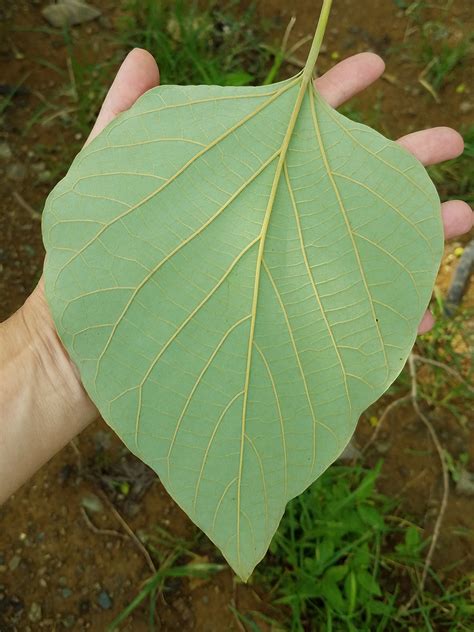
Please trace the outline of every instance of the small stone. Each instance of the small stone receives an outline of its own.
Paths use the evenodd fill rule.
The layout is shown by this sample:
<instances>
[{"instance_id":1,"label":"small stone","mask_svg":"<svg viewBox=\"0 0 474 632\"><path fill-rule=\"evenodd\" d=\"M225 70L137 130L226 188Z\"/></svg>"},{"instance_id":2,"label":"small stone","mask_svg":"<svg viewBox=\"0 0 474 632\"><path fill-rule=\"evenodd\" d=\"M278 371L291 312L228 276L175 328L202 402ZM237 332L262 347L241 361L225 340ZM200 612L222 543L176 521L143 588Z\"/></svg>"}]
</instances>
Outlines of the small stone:
<instances>
[{"instance_id":1,"label":"small stone","mask_svg":"<svg viewBox=\"0 0 474 632\"><path fill-rule=\"evenodd\" d=\"M42 171L44 172L39 173L37 177L37 181L42 184L48 183L52 181L53 177L52 171L48 170Z\"/></svg>"},{"instance_id":2,"label":"small stone","mask_svg":"<svg viewBox=\"0 0 474 632\"><path fill-rule=\"evenodd\" d=\"M20 564L21 560L20 556L16 555L12 557L9 563L9 569L12 571L16 570Z\"/></svg>"},{"instance_id":3,"label":"small stone","mask_svg":"<svg viewBox=\"0 0 474 632\"><path fill-rule=\"evenodd\" d=\"M37 603L33 602L30 608L28 615L29 620L34 623L41 621L42 617L42 610L41 606Z\"/></svg>"},{"instance_id":4,"label":"small stone","mask_svg":"<svg viewBox=\"0 0 474 632\"><path fill-rule=\"evenodd\" d=\"M46 163L42 161L32 165L32 169L36 172L38 173L42 172L46 170Z\"/></svg>"},{"instance_id":5,"label":"small stone","mask_svg":"<svg viewBox=\"0 0 474 632\"><path fill-rule=\"evenodd\" d=\"M456 484L456 492L463 495L474 496L474 473L468 471L463 469L460 474L459 478Z\"/></svg>"},{"instance_id":6,"label":"small stone","mask_svg":"<svg viewBox=\"0 0 474 632\"><path fill-rule=\"evenodd\" d=\"M7 566L2 564L1 566L0 564L0 573L3 573L7 571Z\"/></svg>"},{"instance_id":7,"label":"small stone","mask_svg":"<svg viewBox=\"0 0 474 632\"><path fill-rule=\"evenodd\" d=\"M46 588L47 587L47 583L45 579L44 578L40 578L39 583L39 584L42 588Z\"/></svg>"},{"instance_id":8,"label":"small stone","mask_svg":"<svg viewBox=\"0 0 474 632\"><path fill-rule=\"evenodd\" d=\"M60 586L65 587L67 584L67 578L63 576L60 576L58 580L59 587Z\"/></svg>"},{"instance_id":9,"label":"small stone","mask_svg":"<svg viewBox=\"0 0 474 632\"><path fill-rule=\"evenodd\" d=\"M64 28L97 19L102 14L99 10L79 0L64 0L61 2L45 7L42 11L43 16L47 21L51 25L58 28Z\"/></svg>"},{"instance_id":10,"label":"small stone","mask_svg":"<svg viewBox=\"0 0 474 632\"><path fill-rule=\"evenodd\" d=\"M0 159L3 160L7 160L12 157L12 152L9 146L6 142L1 142L0 145Z\"/></svg>"},{"instance_id":11,"label":"small stone","mask_svg":"<svg viewBox=\"0 0 474 632\"><path fill-rule=\"evenodd\" d=\"M466 101L464 101L460 103L459 109L462 114L467 114L471 112L474 108L474 104L470 102Z\"/></svg>"},{"instance_id":12,"label":"small stone","mask_svg":"<svg viewBox=\"0 0 474 632\"><path fill-rule=\"evenodd\" d=\"M26 178L27 174L27 170L25 166L20 163L13 163L8 166L6 170L6 174L7 178L13 181L20 182Z\"/></svg>"},{"instance_id":13,"label":"small stone","mask_svg":"<svg viewBox=\"0 0 474 632\"><path fill-rule=\"evenodd\" d=\"M66 587L61 590L61 594L64 599L66 599L72 596L73 593L72 590Z\"/></svg>"},{"instance_id":14,"label":"small stone","mask_svg":"<svg viewBox=\"0 0 474 632\"><path fill-rule=\"evenodd\" d=\"M339 461L345 462L349 462L351 461L360 459L363 455L353 439L347 446L346 448L339 458Z\"/></svg>"},{"instance_id":15,"label":"small stone","mask_svg":"<svg viewBox=\"0 0 474 632\"><path fill-rule=\"evenodd\" d=\"M391 443L388 441L379 441L375 444L375 448L379 454L387 454L391 448Z\"/></svg>"},{"instance_id":16,"label":"small stone","mask_svg":"<svg viewBox=\"0 0 474 632\"><path fill-rule=\"evenodd\" d=\"M88 494L82 498L81 503L82 507L89 511L94 513L98 513L102 512L104 508L102 503L100 499L94 494Z\"/></svg>"},{"instance_id":17,"label":"small stone","mask_svg":"<svg viewBox=\"0 0 474 632\"><path fill-rule=\"evenodd\" d=\"M104 610L106 610L111 609L112 605L112 601L110 597L106 591L102 590L99 594L98 599L98 605Z\"/></svg>"},{"instance_id":18,"label":"small stone","mask_svg":"<svg viewBox=\"0 0 474 632\"><path fill-rule=\"evenodd\" d=\"M73 614L69 614L63 619L62 620L62 625L67 629L73 628L76 622L76 618Z\"/></svg>"}]
</instances>

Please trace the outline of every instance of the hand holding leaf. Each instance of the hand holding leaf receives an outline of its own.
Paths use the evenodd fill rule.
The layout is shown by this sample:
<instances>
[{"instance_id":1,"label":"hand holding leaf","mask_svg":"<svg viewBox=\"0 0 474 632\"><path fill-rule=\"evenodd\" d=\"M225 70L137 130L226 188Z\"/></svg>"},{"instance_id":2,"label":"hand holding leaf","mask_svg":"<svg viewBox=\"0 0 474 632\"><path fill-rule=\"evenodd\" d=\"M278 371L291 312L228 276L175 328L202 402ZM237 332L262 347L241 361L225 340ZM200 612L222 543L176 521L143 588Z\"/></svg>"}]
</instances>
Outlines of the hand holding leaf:
<instances>
[{"instance_id":1,"label":"hand holding leaf","mask_svg":"<svg viewBox=\"0 0 474 632\"><path fill-rule=\"evenodd\" d=\"M332 109L374 81L384 69L379 57L365 53L341 63L312 87L311 68L292 80L263 88L167 87L147 93L131 110L117 119L79 155L65 180L51 193L45 213L44 232L48 256L46 271L47 295L61 339L79 368L85 387L103 415L134 452L153 467L176 500L221 548L234 569L245 579L264 554L288 500L305 489L341 452L353 432L359 413L382 394L402 369L430 294L442 252L439 200L421 165L405 151L366 127L350 122ZM407 136L399 142L426 164L453 157L463 149L458 134L443 128ZM107 100L95 131L134 100L127 83L135 58L157 75L147 54L135 51L128 59ZM460 201L443 206L446 231L449 236L472 225L471 213ZM137 93L151 86L146 71Z\"/></svg>"}]
</instances>

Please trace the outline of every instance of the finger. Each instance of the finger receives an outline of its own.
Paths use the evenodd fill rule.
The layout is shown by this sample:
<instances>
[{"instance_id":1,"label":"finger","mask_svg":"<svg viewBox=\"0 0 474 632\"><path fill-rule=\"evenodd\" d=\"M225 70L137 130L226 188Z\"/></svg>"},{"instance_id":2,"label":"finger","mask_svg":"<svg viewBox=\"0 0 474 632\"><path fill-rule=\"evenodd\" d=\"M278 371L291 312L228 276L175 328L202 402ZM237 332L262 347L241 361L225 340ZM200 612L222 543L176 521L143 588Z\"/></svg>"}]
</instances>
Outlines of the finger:
<instances>
[{"instance_id":1,"label":"finger","mask_svg":"<svg viewBox=\"0 0 474 632\"><path fill-rule=\"evenodd\" d=\"M155 60L150 53L141 49L134 49L126 56L106 97L94 127L86 143L87 144L101 132L117 115L129 109L141 95L159 84L159 71Z\"/></svg>"},{"instance_id":2,"label":"finger","mask_svg":"<svg viewBox=\"0 0 474 632\"><path fill-rule=\"evenodd\" d=\"M474 214L470 206L466 203L462 201L450 201L442 204L442 215L446 239L449 239L463 235L471 230L474 226Z\"/></svg>"},{"instance_id":3,"label":"finger","mask_svg":"<svg viewBox=\"0 0 474 632\"><path fill-rule=\"evenodd\" d=\"M397 142L414 155L421 162L426 166L436 164L447 160L454 159L461 155L464 150L464 141L462 136L456 131L448 127L438 127L436 128L428 129L410 134L399 139Z\"/></svg>"},{"instance_id":4,"label":"finger","mask_svg":"<svg viewBox=\"0 0 474 632\"><path fill-rule=\"evenodd\" d=\"M434 327L435 321L434 316L430 313L432 312L427 311L424 316L422 321L419 327L418 332L420 335L424 334L428 332Z\"/></svg>"},{"instance_id":5,"label":"finger","mask_svg":"<svg viewBox=\"0 0 474 632\"><path fill-rule=\"evenodd\" d=\"M338 107L356 95L364 90L377 80L383 73L385 69L385 63L379 56L373 53L361 53L346 59L338 64L324 75L316 80L316 87L321 96L333 107Z\"/></svg>"}]
</instances>

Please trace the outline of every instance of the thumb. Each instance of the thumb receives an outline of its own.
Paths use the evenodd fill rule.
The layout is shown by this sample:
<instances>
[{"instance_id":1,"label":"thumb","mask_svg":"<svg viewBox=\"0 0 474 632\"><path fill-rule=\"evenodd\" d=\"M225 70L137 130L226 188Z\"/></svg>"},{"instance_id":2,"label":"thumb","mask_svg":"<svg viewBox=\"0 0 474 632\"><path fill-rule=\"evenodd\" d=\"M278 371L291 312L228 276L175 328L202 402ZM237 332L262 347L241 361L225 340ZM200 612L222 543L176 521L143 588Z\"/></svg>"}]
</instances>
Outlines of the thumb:
<instances>
[{"instance_id":1,"label":"thumb","mask_svg":"<svg viewBox=\"0 0 474 632\"><path fill-rule=\"evenodd\" d=\"M86 142L86 145L92 141L117 115L129 109L139 97L149 90L159 85L159 71L155 60L151 54L144 50L138 48L131 51L124 60L105 99L96 122L90 135Z\"/></svg>"}]
</instances>

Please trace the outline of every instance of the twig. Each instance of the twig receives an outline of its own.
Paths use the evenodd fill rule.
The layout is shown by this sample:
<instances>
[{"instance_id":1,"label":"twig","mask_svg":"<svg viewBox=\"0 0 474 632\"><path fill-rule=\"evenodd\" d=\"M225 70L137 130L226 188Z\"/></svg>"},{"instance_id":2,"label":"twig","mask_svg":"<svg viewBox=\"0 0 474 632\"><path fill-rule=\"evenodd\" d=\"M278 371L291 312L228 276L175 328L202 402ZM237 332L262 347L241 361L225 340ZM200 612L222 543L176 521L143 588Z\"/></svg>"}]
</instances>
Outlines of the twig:
<instances>
[{"instance_id":1,"label":"twig","mask_svg":"<svg viewBox=\"0 0 474 632\"><path fill-rule=\"evenodd\" d=\"M42 217L41 213L38 212L30 205L24 199L17 191L13 191L12 195L20 206L29 213L34 220L41 221Z\"/></svg>"},{"instance_id":2,"label":"twig","mask_svg":"<svg viewBox=\"0 0 474 632\"><path fill-rule=\"evenodd\" d=\"M393 401L392 403L387 406L380 419L372 435L364 447L361 451L361 455L364 456L369 448L377 439L381 431L383 425L392 412L394 410L401 405L410 401L411 399L410 394Z\"/></svg>"},{"instance_id":3,"label":"twig","mask_svg":"<svg viewBox=\"0 0 474 632\"><path fill-rule=\"evenodd\" d=\"M114 516L124 529L140 551L143 555L151 572L155 574L158 571L148 551L140 540L128 524L123 517L118 511L105 493L99 492L104 501L108 506L110 510Z\"/></svg>"},{"instance_id":4,"label":"twig","mask_svg":"<svg viewBox=\"0 0 474 632\"><path fill-rule=\"evenodd\" d=\"M470 392L474 393L474 388L469 385L468 383L459 372L445 364L441 362L433 360L414 354L413 353L413 358L415 362L426 364L439 368L443 370L452 376L464 385Z\"/></svg>"},{"instance_id":5,"label":"twig","mask_svg":"<svg viewBox=\"0 0 474 632\"><path fill-rule=\"evenodd\" d=\"M421 410L418 401L418 389L416 365L416 357L412 354L409 359L409 368L412 382L411 395L412 403L415 411L426 427L437 450L441 464L443 479L443 492L439 512L434 526L432 539L430 545L426 558L420 582L417 590L405 606L403 610L408 610L411 608L418 597L424 590L428 575L429 569L431 568L433 556L438 543L442 525L448 504L449 494L449 475L444 455L444 451L434 427L426 416Z\"/></svg>"},{"instance_id":6,"label":"twig","mask_svg":"<svg viewBox=\"0 0 474 632\"><path fill-rule=\"evenodd\" d=\"M90 530L96 534L107 536L117 537L121 539L127 539L127 536L119 532L114 530L104 529L98 528L92 521L85 508L81 506L80 510L86 524Z\"/></svg>"}]
</instances>

